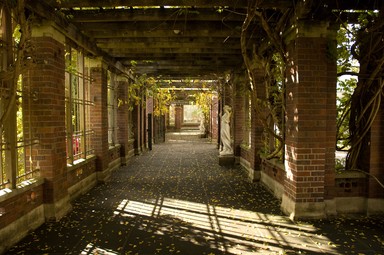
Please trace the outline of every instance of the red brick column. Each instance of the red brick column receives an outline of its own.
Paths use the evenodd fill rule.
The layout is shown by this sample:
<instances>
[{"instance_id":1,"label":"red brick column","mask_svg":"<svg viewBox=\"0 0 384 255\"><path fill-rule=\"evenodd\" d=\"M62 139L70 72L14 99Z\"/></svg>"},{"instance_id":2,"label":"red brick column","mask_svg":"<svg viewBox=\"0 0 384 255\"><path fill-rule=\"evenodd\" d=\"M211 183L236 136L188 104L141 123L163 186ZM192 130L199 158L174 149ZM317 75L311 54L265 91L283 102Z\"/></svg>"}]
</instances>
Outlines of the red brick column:
<instances>
[{"instance_id":1,"label":"red brick column","mask_svg":"<svg viewBox=\"0 0 384 255\"><path fill-rule=\"evenodd\" d=\"M211 122L210 135L212 139L212 140L217 141L218 139L218 119L219 109L218 110L219 105L218 98L215 94L212 99L212 104L210 116L211 116Z\"/></svg>"},{"instance_id":2,"label":"red brick column","mask_svg":"<svg viewBox=\"0 0 384 255\"><path fill-rule=\"evenodd\" d=\"M118 107L117 112L117 138L118 142L121 146L120 156L122 160L122 164L126 164L127 161L130 156L129 132L129 110L127 106L124 102L128 101L128 88L129 82L127 78L117 76L116 85L117 98L122 102Z\"/></svg>"},{"instance_id":3,"label":"red brick column","mask_svg":"<svg viewBox=\"0 0 384 255\"><path fill-rule=\"evenodd\" d=\"M142 129L143 124L142 121L142 110L140 105L135 105L132 111L132 125L134 136L134 146L135 154L137 155L141 154L142 150L143 150L142 145L143 138L141 137L143 136Z\"/></svg>"},{"instance_id":4,"label":"red brick column","mask_svg":"<svg viewBox=\"0 0 384 255\"><path fill-rule=\"evenodd\" d=\"M252 104L251 121L251 131L252 129L251 138L251 148L252 152L251 157L251 166L255 172L254 173L254 180L259 180L261 177L261 162L260 151L264 146L263 142L264 128L262 123L257 115L255 110L255 106L256 102L255 103L253 99L251 103ZM259 68L254 70L253 69L255 82L253 82L257 93L257 98L261 100L266 100L266 91L264 82L265 76L263 69Z\"/></svg>"},{"instance_id":5,"label":"red brick column","mask_svg":"<svg viewBox=\"0 0 384 255\"><path fill-rule=\"evenodd\" d=\"M167 106L168 111L165 115L165 132L167 132L170 125L170 106Z\"/></svg>"},{"instance_id":6,"label":"red brick column","mask_svg":"<svg viewBox=\"0 0 384 255\"><path fill-rule=\"evenodd\" d=\"M31 40L34 48L33 58L36 63L30 71L26 72L24 81L28 83L31 92L33 91L36 96L36 98L30 102L31 106L30 112L26 111L24 116L25 120L31 120L32 134L36 135L39 141L34 150L33 160L40 166L41 177L45 178L44 192L45 216L47 220L57 220L64 216L71 208L69 201L67 178L65 118L65 50L64 46L65 42L65 37L48 24L33 28L33 35Z\"/></svg>"},{"instance_id":7,"label":"red brick column","mask_svg":"<svg viewBox=\"0 0 384 255\"><path fill-rule=\"evenodd\" d=\"M286 108L287 115L286 130L286 144L285 167L286 172L285 191L282 201L282 210L293 218L323 218L329 213L335 213L331 203L326 205L325 199L327 198L326 187L334 184L334 163L336 124L336 58L331 59L329 52L334 52L330 47L336 48L334 31L328 29L328 24L311 24L307 21L297 24L297 33L288 45L290 59L287 69Z\"/></svg>"},{"instance_id":8,"label":"red brick column","mask_svg":"<svg viewBox=\"0 0 384 255\"><path fill-rule=\"evenodd\" d=\"M377 178L381 183L384 183L384 170L383 172L384 159L383 155L384 149L384 106L382 105L372 125L370 135L371 135L370 148L370 153L369 172L371 175L368 180L368 199L367 214L373 214L382 213L384 210L384 196L383 189L377 181L373 177L373 176Z\"/></svg>"},{"instance_id":9,"label":"red brick column","mask_svg":"<svg viewBox=\"0 0 384 255\"><path fill-rule=\"evenodd\" d=\"M143 95L142 102L140 109L140 124L141 130L140 128L141 136L140 134L141 142L140 144L143 151L147 148L146 143L147 145L147 135L146 137L147 131L147 127L146 123L147 121L145 105L146 105L146 99Z\"/></svg>"},{"instance_id":10,"label":"red brick column","mask_svg":"<svg viewBox=\"0 0 384 255\"><path fill-rule=\"evenodd\" d=\"M108 168L109 162L108 147L109 149L108 140L108 120L107 97L107 70L101 59L95 59L92 64L91 71L91 76L93 80L92 85L91 96L94 100L94 106L92 107L91 118L91 126L95 133L92 140L92 146L95 151L95 155L97 156L96 163L96 170L98 173L98 179L102 181L109 177Z\"/></svg>"},{"instance_id":11,"label":"red brick column","mask_svg":"<svg viewBox=\"0 0 384 255\"><path fill-rule=\"evenodd\" d=\"M183 123L183 106L181 105L176 105L175 108L175 129L178 131L180 131Z\"/></svg>"},{"instance_id":12,"label":"red brick column","mask_svg":"<svg viewBox=\"0 0 384 255\"><path fill-rule=\"evenodd\" d=\"M235 73L233 79L233 107L232 111L233 127L233 146L234 156L239 157L241 154L241 145L243 141L245 132L246 125L245 120L245 109L244 109L246 97L245 95L246 91L245 84L246 80L243 73Z\"/></svg>"}]
</instances>

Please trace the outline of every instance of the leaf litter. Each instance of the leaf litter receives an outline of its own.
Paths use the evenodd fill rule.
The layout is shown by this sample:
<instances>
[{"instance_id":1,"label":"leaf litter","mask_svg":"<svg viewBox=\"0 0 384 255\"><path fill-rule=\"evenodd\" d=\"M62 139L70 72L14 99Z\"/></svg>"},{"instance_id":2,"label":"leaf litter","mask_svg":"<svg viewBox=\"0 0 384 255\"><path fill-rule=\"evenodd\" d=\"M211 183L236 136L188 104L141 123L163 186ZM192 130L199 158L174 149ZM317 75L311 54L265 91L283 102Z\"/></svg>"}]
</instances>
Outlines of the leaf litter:
<instances>
[{"instance_id":1,"label":"leaf litter","mask_svg":"<svg viewBox=\"0 0 384 255\"><path fill-rule=\"evenodd\" d=\"M35 253L58 254L122 254L263 254L307 254L321 253L336 254L348 253L353 248L357 255L369 252L380 252L384 250L383 227L384 220L368 218L349 219L345 217L327 220L302 222L291 222L280 210L280 202L262 184L248 182L239 166L227 169L219 166L217 160L217 150L214 144L200 143L196 146L187 143L155 145L152 151L131 159L130 165L119 168L107 183L98 185L87 194L73 201L73 211L59 221L46 223L9 250L9 254L31 254Z\"/></svg>"}]
</instances>

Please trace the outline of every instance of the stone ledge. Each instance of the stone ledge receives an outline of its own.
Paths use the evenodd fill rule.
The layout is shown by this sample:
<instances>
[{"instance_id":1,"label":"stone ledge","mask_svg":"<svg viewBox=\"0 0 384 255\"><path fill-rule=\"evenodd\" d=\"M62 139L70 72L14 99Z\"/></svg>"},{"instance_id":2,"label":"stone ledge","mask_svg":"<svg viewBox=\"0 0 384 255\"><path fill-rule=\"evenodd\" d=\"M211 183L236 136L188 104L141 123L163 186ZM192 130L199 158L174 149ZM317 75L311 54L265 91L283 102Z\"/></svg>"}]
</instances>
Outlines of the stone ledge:
<instances>
[{"instance_id":1,"label":"stone ledge","mask_svg":"<svg viewBox=\"0 0 384 255\"><path fill-rule=\"evenodd\" d=\"M235 162L235 158L234 155L219 155L219 165L222 166L229 166L227 167L233 166Z\"/></svg>"}]
</instances>

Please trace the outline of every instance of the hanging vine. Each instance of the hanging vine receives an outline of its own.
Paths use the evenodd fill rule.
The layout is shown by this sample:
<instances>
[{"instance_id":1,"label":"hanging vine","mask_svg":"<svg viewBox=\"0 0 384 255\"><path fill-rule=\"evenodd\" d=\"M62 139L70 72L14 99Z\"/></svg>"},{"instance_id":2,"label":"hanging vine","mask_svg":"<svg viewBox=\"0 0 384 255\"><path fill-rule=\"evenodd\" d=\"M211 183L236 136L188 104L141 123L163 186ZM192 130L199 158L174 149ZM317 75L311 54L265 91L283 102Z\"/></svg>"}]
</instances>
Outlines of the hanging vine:
<instances>
[{"instance_id":1,"label":"hanging vine","mask_svg":"<svg viewBox=\"0 0 384 255\"><path fill-rule=\"evenodd\" d=\"M175 97L174 93L172 89L165 89L160 86L162 82L157 80L152 77L148 77L145 73L140 75L136 75L132 80L130 77L126 77L127 79L132 81L127 88L127 98L124 99L118 98L118 107L125 105L129 111L132 111L134 107L143 103L146 97L152 97L154 101L154 107L153 112L154 116L160 116L166 114L168 111L168 105L173 101Z\"/></svg>"},{"instance_id":2,"label":"hanging vine","mask_svg":"<svg viewBox=\"0 0 384 255\"><path fill-rule=\"evenodd\" d=\"M17 1L4 1L0 6L4 12L8 13L13 18L4 24L8 27L5 28L6 33L5 40L1 40L1 46L6 48L5 54L9 54L7 58L8 63L6 69L1 70L0 75L2 90L6 91L6 94L1 95L1 99L3 102L4 109L0 117L0 124L2 127L11 112L12 106L16 104L17 100L17 90L19 77L30 63L32 63L32 47L30 43L31 34L30 25L32 17L25 9L25 0L19 0ZM13 33L9 33L9 29L14 29ZM9 22L13 24L6 24ZM3 16L6 13L2 13Z\"/></svg>"},{"instance_id":3,"label":"hanging vine","mask_svg":"<svg viewBox=\"0 0 384 255\"><path fill-rule=\"evenodd\" d=\"M247 15L242 27L241 42L242 53L250 81L249 89L251 93L251 101L252 107L258 119L264 128L265 136L265 146L266 158L282 157L282 153L284 142L284 102L285 84L284 73L284 69L287 59L283 34L289 21L291 10L289 9L283 12L277 12L273 15L268 17L265 11L258 7L261 1L256 0L249 1ZM257 76L258 70L263 72L262 84L265 89L258 89L259 84L254 84L261 81ZM271 137L275 142L273 151L267 150L269 143L267 137ZM257 30L259 38L251 38ZM255 27L255 20L260 25ZM273 20L274 27L270 26Z\"/></svg>"},{"instance_id":4,"label":"hanging vine","mask_svg":"<svg viewBox=\"0 0 384 255\"><path fill-rule=\"evenodd\" d=\"M212 102L213 104L212 99L214 94L213 90L214 91L212 87L211 86L209 90L204 90L205 88L210 87L205 84L203 84L202 88L204 89L194 95L196 105L198 105L200 109L202 120L202 125L201 129L204 130L205 133L208 132L209 117L211 112Z\"/></svg>"},{"instance_id":5,"label":"hanging vine","mask_svg":"<svg viewBox=\"0 0 384 255\"><path fill-rule=\"evenodd\" d=\"M165 88L160 87L158 83L157 82L157 86L152 87L151 91L150 92L154 100L154 108L153 112L154 116L162 116L169 112L169 106L171 103L176 97L173 89Z\"/></svg>"},{"instance_id":6,"label":"hanging vine","mask_svg":"<svg viewBox=\"0 0 384 255\"><path fill-rule=\"evenodd\" d=\"M384 30L384 17L383 12L375 13L365 13L360 19L361 27L356 34L356 41L352 48L352 55L359 61L360 67L357 86L351 97L349 128L350 134L349 142L350 148L348 152L346 163L346 169L352 170L356 169L361 170L365 170L366 166L365 162L370 140L370 130L380 108L384 93L383 89L384 85L383 76L384 78L384 35L382 31Z\"/></svg>"}]
</instances>

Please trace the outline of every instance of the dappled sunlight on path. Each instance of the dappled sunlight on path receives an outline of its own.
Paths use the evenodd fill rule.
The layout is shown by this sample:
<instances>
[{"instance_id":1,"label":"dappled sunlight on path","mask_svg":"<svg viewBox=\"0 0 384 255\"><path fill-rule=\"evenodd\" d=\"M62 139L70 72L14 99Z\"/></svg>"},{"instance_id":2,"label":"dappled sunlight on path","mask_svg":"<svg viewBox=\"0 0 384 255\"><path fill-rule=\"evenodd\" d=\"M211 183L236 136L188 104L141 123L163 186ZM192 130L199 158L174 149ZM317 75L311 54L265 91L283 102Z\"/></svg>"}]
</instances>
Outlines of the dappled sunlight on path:
<instances>
[{"instance_id":1,"label":"dappled sunlight on path","mask_svg":"<svg viewBox=\"0 0 384 255\"><path fill-rule=\"evenodd\" d=\"M179 241L186 242L199 246L207 246L211 249L231 254L255 254L268 252L268 254L274 253L278 254L288 249L304 250L316 253L320 249L328 253L332 253L332 248L328 245L329 241L326 237L316 235L316 229L311 225L296 225L289 221L286 217L224 207L165 198L141 202L124 199L113 214L130 218L140 218L143 222L139 229L151 229L148 231L156 235L168 235ZM319 247L324 245L324 249Z\"/></svg>"}]
</instances>

